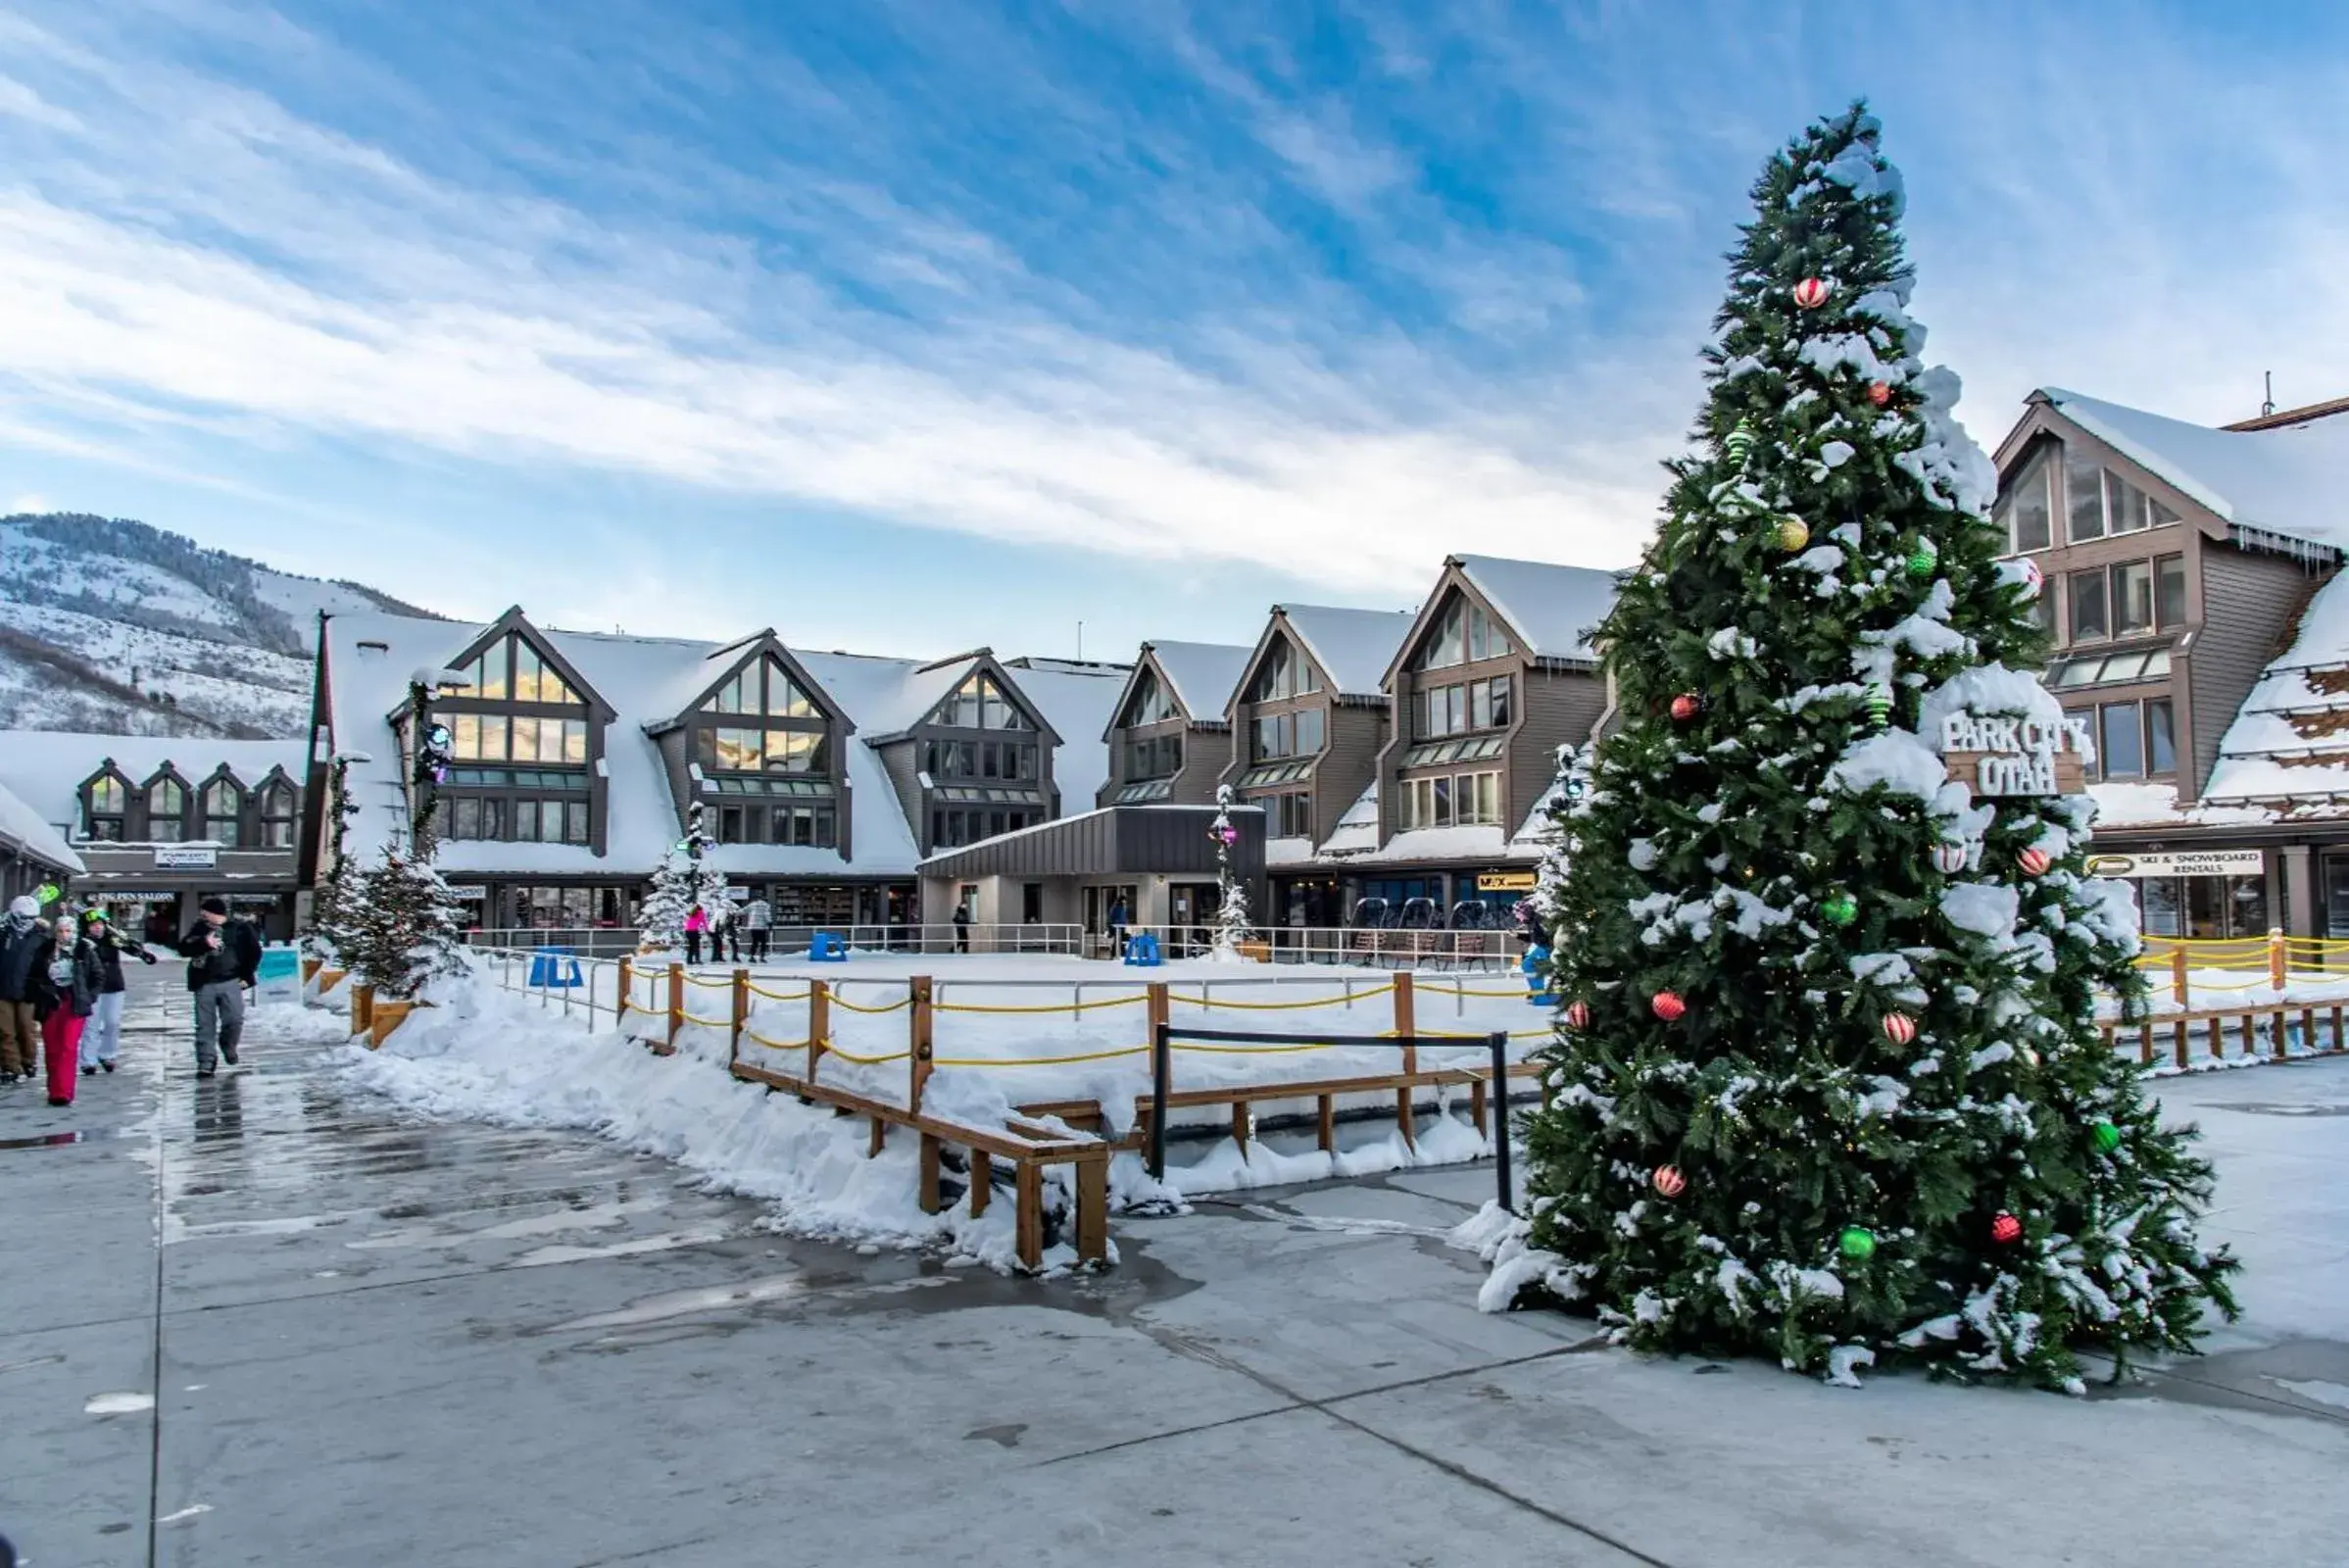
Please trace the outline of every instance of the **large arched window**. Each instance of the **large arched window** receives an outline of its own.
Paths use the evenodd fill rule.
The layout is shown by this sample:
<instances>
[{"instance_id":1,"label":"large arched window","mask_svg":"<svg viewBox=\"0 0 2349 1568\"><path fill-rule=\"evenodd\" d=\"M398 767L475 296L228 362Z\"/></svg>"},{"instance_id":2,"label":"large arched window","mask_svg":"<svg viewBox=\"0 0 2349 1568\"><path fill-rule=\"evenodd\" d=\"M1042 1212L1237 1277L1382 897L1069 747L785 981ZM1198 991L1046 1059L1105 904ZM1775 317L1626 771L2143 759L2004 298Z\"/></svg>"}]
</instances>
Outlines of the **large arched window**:
<instances>
[{"instance_id":1,"label":"large arched window","mask_svg":"<svg viewBox=\"0 0 2349 1568\"><path fill-rule=\"evenodd\" d=\"M291 848L295 840L295 823L298 812L296 793L289 783L281 779L272 779L263 787L260 797L260 820L261 844L267 848Z\"/></svg>"},{"instance_id":2,"label":"large arched window","mask_svg":"<svg viewBox=\"0 0 2349 1568\"><path fill-rule=\"evenodd\" d=\"M88 839L98 842L119 842L123 841L127 793L122 780L111 774L101 774L86 785L84 817Z\"/></svg>"},{"instance_id":3,"label":"large arched window","mask_svg":"<svg viewBox=\"0 0 2349 1568\"><path fill-rule=\"evenodd\" d=\"M1152 671L1146 669L1139 674L1133 696L1119 721L1121 725L1132 727L1156 723L1178 716L1179 711L1166 688Z\"/></svg>"},{"instance_id":4,"label":"large arched window","mask_svg":"<svg viewBox=\"0 0 2349 1568\"><path fill-rule=\"evenodd\" d=\"M148 830L147 837L150 842L169 843L180 841L184 836L185 789L177 780L167 776L151 782L147 789Z\"/></svg>"},{"instance_id":5,"label":"large arched window","mask_svg":"<svg viewBox=\"0 0 2349 1568\"><path fill-rule=\"evenodd\" d=\"M232 778L219 777L208 783L201 794L204 822L203 838L232 849L239 844L242 792Z\"/></svg>"}]
</instances>

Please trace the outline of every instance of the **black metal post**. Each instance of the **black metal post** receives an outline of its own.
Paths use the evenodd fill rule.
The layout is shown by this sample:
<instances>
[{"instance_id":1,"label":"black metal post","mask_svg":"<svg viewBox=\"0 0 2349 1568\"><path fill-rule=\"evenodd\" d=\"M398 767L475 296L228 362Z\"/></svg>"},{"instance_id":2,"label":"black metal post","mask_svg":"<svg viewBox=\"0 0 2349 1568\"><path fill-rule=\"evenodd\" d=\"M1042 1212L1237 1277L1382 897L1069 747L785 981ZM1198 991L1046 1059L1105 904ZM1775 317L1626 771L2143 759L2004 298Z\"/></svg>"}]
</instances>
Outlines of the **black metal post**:
<instances>
[{"instance_id":1,"label":"black metal post","mask_svg":"<svg viewBox=\"0 0 2349 1568\"><path fill-rule=\"evenodd\" d=\"M1165 1150L1168 1101L1171 1093L1171 1023L1161 1021L1154 1026L1152 1044L1152 1100L1149 1169L1153 1181L1163 1181L1165 1170Z\"/></svg>"},{"instance_id":2,"label":"black metal post","mask_svg":"<svg viewBox=\"0 0 2349 1568\"><path fill-rule=\"evenodd\" d=\"M1498 1201L1503 1211L1513 1213L1513 1188L1508 1102L1507 1049L1508 1035L1503 1031L1493 1031L1489 1035L1493 1080L1493 1139Z\"/></svg>"}]
</instances>

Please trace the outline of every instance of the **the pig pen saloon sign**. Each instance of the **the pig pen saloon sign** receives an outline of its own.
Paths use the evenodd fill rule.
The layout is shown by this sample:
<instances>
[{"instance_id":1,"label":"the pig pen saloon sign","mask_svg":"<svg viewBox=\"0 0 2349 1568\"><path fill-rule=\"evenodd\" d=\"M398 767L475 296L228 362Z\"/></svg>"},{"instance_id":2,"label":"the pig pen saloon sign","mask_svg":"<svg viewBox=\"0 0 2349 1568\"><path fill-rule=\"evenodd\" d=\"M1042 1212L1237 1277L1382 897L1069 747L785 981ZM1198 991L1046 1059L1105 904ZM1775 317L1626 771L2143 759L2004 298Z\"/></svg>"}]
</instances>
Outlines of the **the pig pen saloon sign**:
<instances>
[{"instance_id":1,"label":"the pig pen saloon sign","mask_svg":"<svg viewBox=\"0 0 2349 1568\"><path fill-rule=\"evenodd\" d=\"M1944 717L1940 740L1949 779L1969 785L1977 797L2029 797L2078 793L2084 788L2084 757L2091 740L2087 719L2069 717L2058 723L2007 715L1980 715L1960 711Z\"/></svg>"}]
</instances>

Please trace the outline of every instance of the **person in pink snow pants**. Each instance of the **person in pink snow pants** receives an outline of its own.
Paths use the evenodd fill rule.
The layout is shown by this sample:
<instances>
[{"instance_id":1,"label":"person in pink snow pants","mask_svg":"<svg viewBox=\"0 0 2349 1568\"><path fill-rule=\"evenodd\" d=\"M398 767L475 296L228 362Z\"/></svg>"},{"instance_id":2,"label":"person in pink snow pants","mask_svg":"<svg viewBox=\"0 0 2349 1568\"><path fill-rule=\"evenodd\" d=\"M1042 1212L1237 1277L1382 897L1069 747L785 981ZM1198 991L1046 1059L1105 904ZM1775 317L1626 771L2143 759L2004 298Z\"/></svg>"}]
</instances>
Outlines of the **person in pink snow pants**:
<instances>
[{"instance_id":1,"label":"person in pink snow pants","mask_svg":"<svg viewBox=\"0 0 2349 1568\"><path fill-rule=\"evenodd\" d=\"M43 1044L49 1103L54 1106L71 1105L74 1098L80 1040L104 980L96 946L79 934L76 921L70 915L55 920L54 941L37 975L41 987L35 1005Z\"/></svg>"}]
</instances>

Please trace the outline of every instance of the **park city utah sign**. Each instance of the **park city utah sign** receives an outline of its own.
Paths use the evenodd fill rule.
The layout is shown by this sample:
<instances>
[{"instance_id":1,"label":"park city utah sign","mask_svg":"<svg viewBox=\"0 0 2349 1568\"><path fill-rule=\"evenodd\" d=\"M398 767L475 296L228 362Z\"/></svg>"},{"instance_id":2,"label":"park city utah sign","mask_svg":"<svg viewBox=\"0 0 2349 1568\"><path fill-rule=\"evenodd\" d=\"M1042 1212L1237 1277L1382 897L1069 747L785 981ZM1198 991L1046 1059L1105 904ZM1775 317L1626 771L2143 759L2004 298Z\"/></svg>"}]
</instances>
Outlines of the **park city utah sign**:
<instances>
[{"instance_id":1,"label":"park city utah sign","mask_svg":"<svg viewBox=\"0 0 2349 1568\"><path fill-rule=\"evenodd\" d=\"M2009 715L1982 715L1960 712L1947 715L1942 721L1941 746L1949 779L1969 785L1977 797L2049 796L2078 793L2084 789L2084 756L2090 741L2086 719L2067 717L2060 724Z\"/></svg>"}]
</instances>

